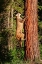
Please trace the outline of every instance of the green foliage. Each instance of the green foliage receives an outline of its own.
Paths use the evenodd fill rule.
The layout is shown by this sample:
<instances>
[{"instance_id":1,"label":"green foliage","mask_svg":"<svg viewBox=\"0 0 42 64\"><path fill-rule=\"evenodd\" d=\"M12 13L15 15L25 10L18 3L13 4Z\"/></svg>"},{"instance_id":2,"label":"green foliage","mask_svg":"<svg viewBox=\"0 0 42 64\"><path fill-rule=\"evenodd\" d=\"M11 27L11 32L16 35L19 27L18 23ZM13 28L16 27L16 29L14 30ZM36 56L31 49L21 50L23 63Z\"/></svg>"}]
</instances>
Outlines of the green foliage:
<instances>
[{"instance_id":1,"label":"green foliage","mask_svg":"<svg viewBox=\"0 0 42 64\"><path fill-rule=\"evenodd\" d=\"M42 10L42 6L38 6L38 9L41 10Z\"/></svg>"},{"instance_id":2,"label":"green foliage","mask_svg":"<svg viewBox=\"0 0 42 64\"><path fill-rule=\"evenodd\" d=\"M38 29L39 36L40 48L40 56L42 60L42 2L40 0L38 3L38 13L39 17L37 18L39 18L38 22L39 20L38 25L38 27L39 31Z\"/></svg>"},{"instance_id":3,"label":"green foliage","mask_svg":"<svg viewBox=\"0 0 42 64\"><path fill-rule=\"evenodd\" d=\"M39 31L38 29L39 35L39 42L42 43L42 2L40 0L38 3L38 16L39 14L38 19L39 19L38 22L39 20L38 25L38 27Z\"/></svg>"},{"instance_id":4,"label":"green foliage","mask_svg":"<svg viewBox=\"0 0 42 64\"><path fill-rule=\"evenodd\" d=\"M42 45L40 43L40 56L42 60Z\"/></svg>"},{"instance_id":5,"label":"green foliage","mask_svg":"<svg viewBox=\"0 0 42 64\"><path fill-rule=\"evenodd\" d=\"M24 0L18 0L20 1L16 0L14 2L14 8L15 12L19 12L23 14L24 10Z\"/></svg>"}]
</instances>

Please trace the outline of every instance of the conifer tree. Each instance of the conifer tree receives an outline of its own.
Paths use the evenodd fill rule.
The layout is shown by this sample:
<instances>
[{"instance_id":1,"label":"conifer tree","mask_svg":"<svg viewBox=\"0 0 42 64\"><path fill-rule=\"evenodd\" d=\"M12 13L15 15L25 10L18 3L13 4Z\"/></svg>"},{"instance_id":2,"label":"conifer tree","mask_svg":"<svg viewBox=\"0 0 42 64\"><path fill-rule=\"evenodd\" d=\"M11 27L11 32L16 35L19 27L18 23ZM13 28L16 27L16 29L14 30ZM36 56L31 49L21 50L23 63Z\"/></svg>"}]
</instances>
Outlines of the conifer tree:
<instances>
[{"instance_id":1,"label":"conifer tree","mask_svg":"<svg viewBox=\"0 0 42 64\"><path fill-rule=\"evenodd\" d=\"M39 59L40 55L39 49L38 36L38 22L37 9L37 5L38 1L36 0L25 0L25 17L27 17L26 21L25 22L25 35L26 39L25 44L25 59L36 60L34 59Z\"/></svg>"}]
</instances>

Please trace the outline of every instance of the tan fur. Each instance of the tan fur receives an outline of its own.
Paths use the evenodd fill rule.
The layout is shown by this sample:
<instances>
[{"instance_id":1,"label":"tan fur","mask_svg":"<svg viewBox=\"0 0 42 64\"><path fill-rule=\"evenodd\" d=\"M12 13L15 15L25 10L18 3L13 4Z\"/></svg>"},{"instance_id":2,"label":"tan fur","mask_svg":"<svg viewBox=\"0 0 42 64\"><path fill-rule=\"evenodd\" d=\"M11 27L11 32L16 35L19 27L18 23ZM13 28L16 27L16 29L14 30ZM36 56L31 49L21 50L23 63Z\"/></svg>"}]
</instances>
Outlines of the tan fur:
<instances>
[{"instance_id":1,"label":"tan fur","mask_svg":"<svg viewBox=\"0 0 42 64\"><path fill-rule=\"evenodd\" d=\"M17 22L15 23L17 23L16 27L17 25L16 32L16 38L19 40L23 40L24 38L24 34L22 32L24 22L22 18L19 16L22 14L18 13L17 12L16 17Z\"/></svg>"}]
</instances>

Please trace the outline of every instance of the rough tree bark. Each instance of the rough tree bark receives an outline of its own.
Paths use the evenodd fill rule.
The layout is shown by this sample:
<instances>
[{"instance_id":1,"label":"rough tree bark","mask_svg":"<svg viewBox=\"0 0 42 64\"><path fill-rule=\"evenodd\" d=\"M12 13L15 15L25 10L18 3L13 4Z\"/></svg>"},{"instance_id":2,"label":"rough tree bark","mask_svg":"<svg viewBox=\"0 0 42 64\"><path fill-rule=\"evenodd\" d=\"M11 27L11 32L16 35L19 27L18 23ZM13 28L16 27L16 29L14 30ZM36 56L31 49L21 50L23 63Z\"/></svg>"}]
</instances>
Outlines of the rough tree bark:
<instances>
[{"instance_id":1,"label":"rough tree bark","mask_svg":"<svg viewBox=\"0 0 42 64\"><path fill-rule=\"evenodd\" d=\"M38 36L38 25L37 12L37 2L39 1L35 0L25 0L25 17L27 18L25 22L25 35L26 39L25 44L25 59L27 60L28 59L32 60L39 59L40 56L39 49Z\"/></svg>"}]
</instances>

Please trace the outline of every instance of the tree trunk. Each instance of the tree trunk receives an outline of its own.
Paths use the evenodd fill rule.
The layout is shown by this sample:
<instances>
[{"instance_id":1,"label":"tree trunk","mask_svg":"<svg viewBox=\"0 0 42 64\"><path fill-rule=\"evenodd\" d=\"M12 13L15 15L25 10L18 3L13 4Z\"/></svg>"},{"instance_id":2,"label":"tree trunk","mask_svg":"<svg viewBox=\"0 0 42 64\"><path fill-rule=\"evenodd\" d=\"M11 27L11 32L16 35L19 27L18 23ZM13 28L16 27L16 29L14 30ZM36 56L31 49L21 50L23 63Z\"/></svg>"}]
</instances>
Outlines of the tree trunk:
<instances>
[{"instance_id":1,"label":"tree trunk","mask_svg":"<svg viewBox=\"0 0 42 64\"><path fill-rule=\"evenodd\" d=\"M10 28L10 6L7 8L9 9L8 12L8 28Z\"/></svg>"},{"instance_id":2,"label":"tree trunk","mask_svg":"<svg viewBox=\"0 0 42 64\"><path fill-rule=\"evenodd\" d=\"M9 30L8 37L8 47L9 51L11 49L13 49L13 45L12 38L13 40L12 31L11 29L13 29L13 0L11 0L12 2L10 6L9 4L8 16L8 26Z\"/></svg>"},{"instance_id":3,"label":"tree trunk","mask_svg":"<svg viewBox=\"0 0 42 64\"><path fill-rule=\"evenodd\" d=\"M12 0L11 11L11 28L13 28L13 12L14 8L13 10L13 4L14 0Z\"/></svg>"},{"instance_id":4,"label":"tree trunk","mask_svg":"<svg viewBox=\"0 0 42 64\"><path fill-rule=\"evenodd\" d=\"M8 50L12 49L11 50L13 49L13 45L12 38L13 38L12 35L11 30L8 34Z\"/></svg>"},{"instance_id":5,"label":"tree trunk","mask_svg":"<svg viewBox=\"0 0 42 64\"><path fill-rule=\"evenodd\" d=\"M26 39L25 44L25 59L35 60L37 58L38 60L40 56L39 49L38 36L38 25L37 12L37 0L25 0L25 17L27 18L25 22L25 35Z\"/></svg>"},{"instance_id":6,"label":"tree trunk","mask_svg":"<svg viewBox=\"0 0 42 64\"><path fill-rule=\"evenodd\" d=\"M11 8L11 26L13 29L13 8Z\"/></svg>"}]
</instances>

